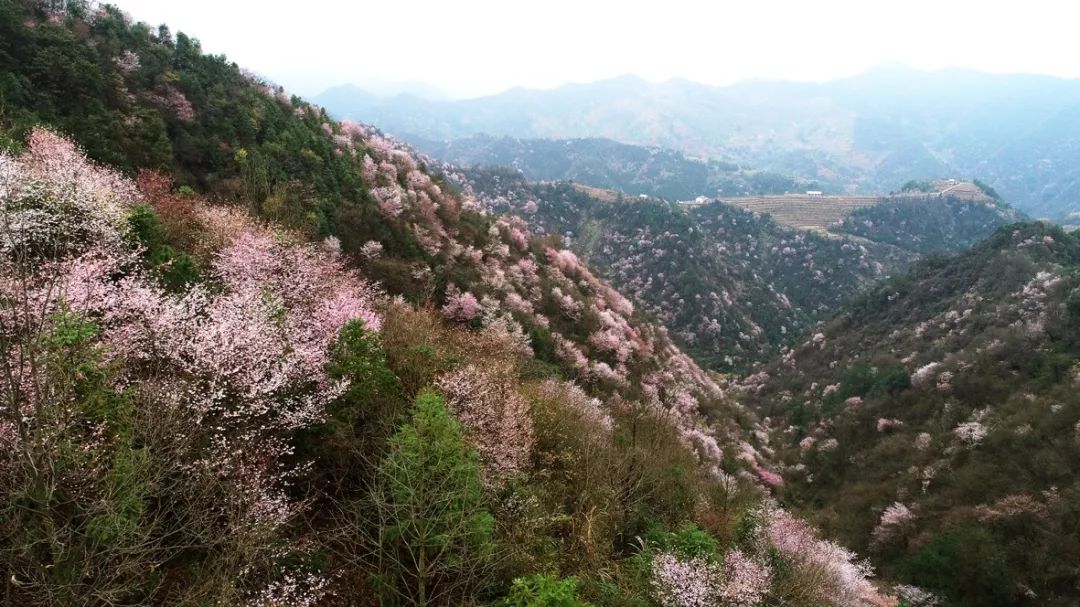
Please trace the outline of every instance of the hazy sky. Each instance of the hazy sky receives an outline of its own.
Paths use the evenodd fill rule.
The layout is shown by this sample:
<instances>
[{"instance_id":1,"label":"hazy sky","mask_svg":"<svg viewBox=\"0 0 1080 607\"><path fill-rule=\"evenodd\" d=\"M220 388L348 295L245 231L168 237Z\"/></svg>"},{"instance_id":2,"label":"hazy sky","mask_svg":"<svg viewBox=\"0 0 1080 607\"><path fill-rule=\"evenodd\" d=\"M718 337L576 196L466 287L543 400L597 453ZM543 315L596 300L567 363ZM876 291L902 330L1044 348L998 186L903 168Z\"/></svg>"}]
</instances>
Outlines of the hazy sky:
<instances>
[{"instance_id":1,"label":"hazy sky","mask_svg":"<svg viewBox=\"0 0 1080 607\"><path fill-rule=\"evenodd\" d=\"M656 81L679 77L717 85L745 79L824 80L851 75L888 60L920 68L967 67L993 72L1030 72L1080 78L1080 39L1075 32L1079 11L1070 0L979 1L957 0L737 0L665 0L646 3L602 0L551 0L529 3L511 0L388 0L275 2L238 0L115 0L135 18L155 25L162 22L201 39L205 51L222 54L302 95L310 96L334 84L414 81L430 84L456 97L494 93L513 86L544 88L631 73Z\"/></svg>"}]
</instances>

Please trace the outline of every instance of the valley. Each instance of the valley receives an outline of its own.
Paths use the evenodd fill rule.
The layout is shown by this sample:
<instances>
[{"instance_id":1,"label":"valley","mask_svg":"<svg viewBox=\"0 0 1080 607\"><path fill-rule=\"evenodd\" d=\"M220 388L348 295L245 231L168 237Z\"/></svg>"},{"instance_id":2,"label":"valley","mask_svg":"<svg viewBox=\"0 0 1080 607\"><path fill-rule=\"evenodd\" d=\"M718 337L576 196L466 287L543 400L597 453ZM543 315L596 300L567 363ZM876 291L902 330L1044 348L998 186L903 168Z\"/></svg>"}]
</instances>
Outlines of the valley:
<instances>
[{"instance_id":1,"label":"valley","mask_svg":"<svg viewBox=\"0 0 1080 607\"><path fill-rule=\"evenodd\" d=\"M529 44L518 23L554 14L551 6L475 11L465 5L305 5L303 13L262 5L235 28L228 7L175 6L206 27L207 42L94 1L0 0L0 605L24 607L1073 607L1080 599L1080 237L1076 230L1080 81L1047 76L885 67L827 81L749 81L715 87L676 77L660 83L631 76L457 100L435 94L421 79L389 96L340 85L309 101L221 53L221 23L237 56L301 68L313 80L381 66L396 73L460 70L459 50L472 49L478 75L507 59L514 73L537 67L514 59ZM634 43L671 66L692 60L681 45L662 46L652 28ZM274 40L291 58L258 52L270 16L291 36ZM601 55L570 35L561 41L583 66ZM503 28L464 38L488 17ZM540 63L567 72L547 45ZM348 44L324 51L344 25ZM622 5L604 23L637 13Z\"/></svg>"}]
</instances>

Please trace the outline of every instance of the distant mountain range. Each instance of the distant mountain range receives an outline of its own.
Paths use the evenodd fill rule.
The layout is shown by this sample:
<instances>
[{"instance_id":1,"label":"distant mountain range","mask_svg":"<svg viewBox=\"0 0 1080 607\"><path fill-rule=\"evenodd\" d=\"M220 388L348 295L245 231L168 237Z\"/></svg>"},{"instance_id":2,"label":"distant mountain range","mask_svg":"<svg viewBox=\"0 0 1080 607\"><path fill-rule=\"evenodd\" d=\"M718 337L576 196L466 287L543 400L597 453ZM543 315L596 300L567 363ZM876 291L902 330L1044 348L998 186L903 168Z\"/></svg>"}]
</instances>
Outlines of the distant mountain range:
<instances>
[{"instance_id":1,"label":"distant mountain range","mask_svg":"<svg viewBox=\"0 0 1080 607\"><path fill-rule=\"evenodd\" d=\"M906 180L945 177L979 177L1019 208L1037 217L1060 218L1080 210L1080 81L1033 75L993 75L964 70L926 72L895 66L884 66L855 77L823 83L767 82L757 80L719 88L678 79L656 84L631 76L544 90L513 89L497 95L458 101L432 101L409 95L381 97L350 86L332 88L313 99L337 117L365 120L406 139L450 140L480 134L526 138L607 138L623 143L670 148L694 157L705 157L832 184L850 192L878 192L898 189Z\"/></svg>"},{"instance_id":2,"label":"distant mountain range","mask_svg":"<svg viewBox=\"0 0 1080 607\"><path fill-rule=\"evenodd\" d=\"M655 196L675 200L689 200L701 196L735 196L781 194L815 189L838 190L838 184L821 180L805 180L770 171L756 170L720 160L694 158L674 149L626 144L603 138L561 139L528 139L479 135L452 140L435 140L407 136L408 142L426 154L465 167L511 166L532 181L553 181L568 180L596 187L621 191L627 194Z\"/></svg>"}]
</instances>

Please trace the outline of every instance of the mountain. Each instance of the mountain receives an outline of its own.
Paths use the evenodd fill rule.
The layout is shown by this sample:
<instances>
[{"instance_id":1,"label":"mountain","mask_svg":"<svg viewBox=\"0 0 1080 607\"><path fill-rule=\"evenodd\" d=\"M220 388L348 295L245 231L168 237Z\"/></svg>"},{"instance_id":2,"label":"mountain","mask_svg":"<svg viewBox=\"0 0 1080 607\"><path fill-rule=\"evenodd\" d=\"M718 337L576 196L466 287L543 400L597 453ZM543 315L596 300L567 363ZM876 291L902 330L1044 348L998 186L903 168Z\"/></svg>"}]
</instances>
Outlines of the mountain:
<instances>
[{"instance_id":1,"label":"mountain","mask_svg":"<svg viewBox=\"0 0 1080 607\"><path fill-rule=\"evenodd\" d=\"M656 605L698 596L756 604L871 606L897 603L855 557L764 496L779 478L741 437L756 420L628 301L554 237L537 235L522 218L494 215L426 169L411 151L366 125L334 122L322 110L248 74L183 34L132 22L115 7L79 2L0 1L0 332L0 554L5 602L21 605Z\"/></svg>"},{"instance_id":2,"label":"mountain","mask_svg":"<svg viewBox=\"0 0 1080 607\"><path fill-rule=\"evenodd\" d=\"M358 98L354 101L316 97L333 115L367 120L399 136L446 140L481 134L522 138L607 138L625 143L672 148L695 157L715 158L813 181L835 182L850 192L894 191L907 181L949 177L980 177L1022 210L1036 216L1059 217L1077 210L1080 198L1074 184L1076 111L1080 111L1080 82L1033 75L994 75L962 70L923 72L896 66L885 66L855 77L823 83L747 82L717 88L677 79L655 84L631 76L549 90L513 90L494 96L450 102Z\"/></svg>"},{"instance_id":3,"label":"mountain","mask_svg":"<svg viewBox=\"0 0 1080 607\"><path fill-rule=\"evenodd\" d=\"M575 181L595 187L676 200L691 200L701 196L725 196L780 194L824 189L821 181L798 180L780 174L750 169L729 162L691 158L675 150L624 144L608 139L519 139L507 137L497 138L480 136L443 141L406 138L410 144L427 155L465 167L504 166L519 170L531 181Z\"/></svg>"},{"instance_id":4,"label":"mountain","mask_svg":"<svg viewBox=\"0 0 1080 607\"><path fill-rule=\"evenodd\" d=\"M854 210L830 228L832 232L851 235L881 243L893 245L920 254L943 253L959 253L984 239L1001 226L1024 220L1025 216L998 200L971 200L956 198L942 199L900 196L875 205Z\"/></svg>"},{"instance_id":5,"label":"mountain","mask_svg":"<svg viewBox=\"0 0 1080 607\"><path fill-rule=\"evenodd\" d=\"M837 312L845 301L892 275L897 275L922 254L955 252L1022 217L1006 205L990 199L974 202L945 198L896 198L863 210L826 232L799 230L778 224L768 216L715 200L705 204L683 205L656 199L588 188L566 182L534 183L509 168L464 169L432 161L450 182L471 191L486 209L527 218L536 231L566 238L571 249L646 312L669 328L680 345L707 369L741 372L804 339L816 322Z\"/></svg>"},{"instance_id":6,"label":"mountain","mask_svg":"<svg viewBox=\"0 0 1080 607\"><path fill-rule=\"evenodd\" d=\"M1080 238L1042 223L1003 226L991 237L956 257L921 261L910 272L870 291L799 347L742 382L742 388L769 422L757 446L772 449L785 480L784 501L870 556L885 575L937 592L953 605L1073 605L1079 576L1073 564L1080 549L1074 530L1080 501L1080 389Z\"/></svg>"}]
</instances>

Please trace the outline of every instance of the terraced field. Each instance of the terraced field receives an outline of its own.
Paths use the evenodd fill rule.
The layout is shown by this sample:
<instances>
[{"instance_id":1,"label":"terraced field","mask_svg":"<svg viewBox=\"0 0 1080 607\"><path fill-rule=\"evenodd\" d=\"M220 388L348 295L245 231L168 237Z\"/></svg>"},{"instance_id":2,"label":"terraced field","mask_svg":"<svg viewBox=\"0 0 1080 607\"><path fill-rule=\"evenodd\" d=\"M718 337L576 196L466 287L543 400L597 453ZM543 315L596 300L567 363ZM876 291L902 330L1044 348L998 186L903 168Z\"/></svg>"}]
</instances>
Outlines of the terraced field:
<instances>
[{"instance_id":1,"label":"terraced field","mask_svg":"<svg viewBox=\"0 0 1080 607\"><path fill-rule=\"evenodd\" d=\"M827 232L831 225L841 220L856 209L872 206L891 200L949 198L988 203L994 201L973 183L941 180L931 184L936 191L926 192L908 192L886 195L840 196L836 195L814 196L799 194L771 195L718 198L722 202L743 207L757 213L768 214L778 223L789 227ZM573 187L592 197L605 202L616 202L620 193L613 190L593 187L574 182ZM705 202L681 202L680 206L690 208L714 202L710 200ZM624 200L633 201L637 196L624 195Z\"/></svg>"},{"instance_id":2,"label":"terraced field","mask_svg":"<svg viewBox=\"0 0 1080 607\"><path fill-rule=\"evenodd\" d=\"M734 197L720 199L724 202L744 207L758 213L768 213L780 224L802 229L827 230L828 226L842 219L856 209L874 205L884 201L887 197L875 196L818 196L796 195L775 195L770 196Z\"/></svg>"}]
</instances>

